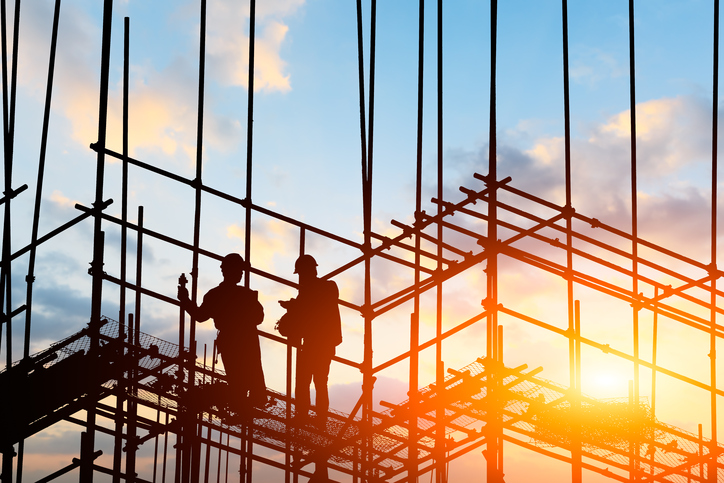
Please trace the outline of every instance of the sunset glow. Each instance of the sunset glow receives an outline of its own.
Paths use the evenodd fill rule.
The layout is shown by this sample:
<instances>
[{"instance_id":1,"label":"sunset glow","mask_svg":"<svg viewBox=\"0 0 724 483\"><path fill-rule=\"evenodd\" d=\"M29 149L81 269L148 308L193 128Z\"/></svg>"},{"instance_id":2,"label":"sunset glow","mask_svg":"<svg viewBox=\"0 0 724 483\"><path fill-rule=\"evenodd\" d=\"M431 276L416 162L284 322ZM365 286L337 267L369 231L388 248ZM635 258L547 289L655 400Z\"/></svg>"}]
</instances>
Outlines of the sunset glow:
<instances>
[{"instance_id":1,"label":"sunset glow","mask_svg":"<svg viewBox=\"0 0 724 483\"><path fill-rule=\"evenodd\" d=\"M142 481L296 481L341 481L537 483L627 481L724 481L723 363L724 307L719 158L719 110L715 2L696 0L461 2L394 2L323 0L115 0L24 1L19 18L17 78L6 87L4 241L0 293L0 452L2 481L38 481L65 467L59 482L122 479L134 471ZM249 359L263 398L251 402ZM55 7L59 8L56 58L50 58ZM343 342L318 335L332 321ZM328 387L330 408L316 401L317 388ZM16 2L8 2L9 41ZM312 385L312 404L297 396ZM282 331L296 320L300 334Z\"/></svg>"}]
</instances>

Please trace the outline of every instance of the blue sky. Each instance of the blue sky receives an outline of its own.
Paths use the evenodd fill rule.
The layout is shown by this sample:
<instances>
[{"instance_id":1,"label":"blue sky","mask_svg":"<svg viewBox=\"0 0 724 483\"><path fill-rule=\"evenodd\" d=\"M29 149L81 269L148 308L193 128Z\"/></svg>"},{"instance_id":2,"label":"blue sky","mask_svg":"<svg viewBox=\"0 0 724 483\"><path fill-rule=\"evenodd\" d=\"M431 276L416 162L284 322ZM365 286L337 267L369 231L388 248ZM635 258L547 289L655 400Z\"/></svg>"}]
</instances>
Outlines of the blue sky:
<instances>
[{"instance_id":1,"label":"blue sky","mask_svg":"<svg viewBox=\"0 0 724 483\"><path fill-rule=\"evenodd\" d=\"M253 199L256 204L356 241L362 238L358 83L355 2L332 0L266 0L257 7L257 72L254 104ZM649 0L636 2L636 90L639 140L640 236L708 263L709 230L713 5L699 0ZM189 178L194 177L198 66L198 6L195 1L115 1L108 146L120 152L120 108L123 16L131 17L131 156ZM577 210L629 231L629 112L628 1L571 2L569 9L570 72L574 205ZM513 184L562 205L563 159L563 95L560 3L548 0L522 0L499 5L497 103L499 174L513 176ZM89 207L94 197L95 155L87 146L96 139L101 22L101 1L67 0L63 3L41 222L41 235L76 216L75 201ZM389 220L413 220L416 147L418 8L416 2L379 2L377 26L373 230L397 235ZM490 14L488 3L461 0L444 5L444 153L446 198L460 200L459 185L477 187L472 172L487 173ZM203 180L211 187L244 197L246 149L248 2L210 0L208 21ZM14 187L27 182L30 188L13 203L14 250L29 242L45 87L52 1L23 2L21 30ZM38 255L32 346L34 351L82 328L89 317L91 223L85 223L44 245ZM129 214L133 220L138 206L145 206L145 227L191 242L193 222L193 190L132 168ZM434 211L436 146L436 4L427 1L424 80L424 209ZM253 218L252 264L291 281L299 234L295 229L259 214ZM506 351L510 361L545 366L544 377L567 382L566 342L511 321ZM501 297L541 318L557 320L561 305L551 297L557 282L512 263L502 277ZM243 250L243 210L205 195L203 202L202 246L219 254ZM144 285L173 297L179 273L191 270L191 255L150 240L144 247ZM589 334L630 350L630 313L582 293ZM706 381L706 361L696 335L673 326L660 357ZM484 282L478 269L450 285L446 325L477 314ZM374 339L376 363L400 352L393 340L408 340L409 305L380 320ZM589 392L598 397L626 396L630 365L609 373L604 368L615 364L591 354ZM681 415L684 403L707 415L707 399L699 393L680 396L661 406L661 417L692 431L707 418ZM143 299L144 331L174 339L178 309ZM461 367L483 354L485 334L473 329L465 340L455 339L445 349L447 367ZM321 238L308 237L309 251L317 256L322 274L331 271L358 254ZM294 296L293 289L253 277L268 316L262 328L270 333L281 310L275 301ZM332 371L332 406L344 407L357 397L361 375L337 366ZM377 299L411 282L412 273L380 263L374 274L374 294ZM344 310L345 340L339 351L350 359L362 360L361 317ZM283 352L280 346L264 344L264 364L271 387L283 389ZM388 400L404 399L407 368L403 365L384 372ZM120 164L108 161L105 194L116 201L107 211L120 215ZM337 277L343 299L358 303L363 299L359 270ZM201 260L200 295L220 281L217 262ZM107 272L118 273L118 229L108 226ZM14 267L15 306L24 300L27 259L21 258ZM118 311L118 289L105 285L104 313L113 317ZM369 67L369 2L364 2L365 65ZM421 382L427 384L434 376L428 354L421 361ZM472 457L452 469L466 474L483 464ZM20 357L22 324L14 321L14 358ZM199 327L200 341L210 344L214 336L209 323ZM429 336L435 332L427 314L422 331ZM677 337L692 341L689 349L676 346ZM620 322L600 317L607 312L621 318Z\"/></svg>"}]
</instances>

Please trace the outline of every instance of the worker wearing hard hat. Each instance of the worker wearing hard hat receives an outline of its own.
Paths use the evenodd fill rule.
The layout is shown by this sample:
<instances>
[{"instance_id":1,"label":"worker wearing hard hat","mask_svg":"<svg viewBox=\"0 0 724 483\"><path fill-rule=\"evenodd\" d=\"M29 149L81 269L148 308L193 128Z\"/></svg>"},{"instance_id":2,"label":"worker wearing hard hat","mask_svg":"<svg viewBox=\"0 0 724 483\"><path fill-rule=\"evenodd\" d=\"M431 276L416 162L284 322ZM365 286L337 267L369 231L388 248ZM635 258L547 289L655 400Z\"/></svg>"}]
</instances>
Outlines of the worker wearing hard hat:
<instances>
[{"instance_id":1,"label":"worker wearing hard hat","mask_svg":"<svg viewBox=\"0 0 724 483\"><path fill-rule=\"evenodd\" d=\"M254 406L262 406L267 402L266 389L261 360L261 353L257 327L264 319L264 310L258 299L258 292L239 285L248 265L238 253L231 253L223 258L221 265L223 280L218 286L208 291L204 297L201 305L197 307L189 298L188 292L185 286L179 285L178 298L183 309L200 323L212 318L218 331L216 343L227 374L228 381L234 392L240 391L245 401L248 393L248 399Z\"/></svg>"},{"instance_id":2,"label":"worker wearing hard hat","mask_svg":"<svg viewBox=\"0 0 724 483\"><path fill-rule=\"evenodd\" d=\"M335 281L320 279L317 275L317 262L311 255L305 254L297 259L294 272L299 278L299 294L294 300L278 302L294 314L300 325L299 334L302 339L302 345L298 355L295 388L296 409L295 416L303 419L307 417L310 406L310 384L314 382L316 397L315 412L322 422L329 408L328 377L332 358L335 354L335 349L342 341L341 322L338 304L339 291Z\"/></svg>"}]
</instances>

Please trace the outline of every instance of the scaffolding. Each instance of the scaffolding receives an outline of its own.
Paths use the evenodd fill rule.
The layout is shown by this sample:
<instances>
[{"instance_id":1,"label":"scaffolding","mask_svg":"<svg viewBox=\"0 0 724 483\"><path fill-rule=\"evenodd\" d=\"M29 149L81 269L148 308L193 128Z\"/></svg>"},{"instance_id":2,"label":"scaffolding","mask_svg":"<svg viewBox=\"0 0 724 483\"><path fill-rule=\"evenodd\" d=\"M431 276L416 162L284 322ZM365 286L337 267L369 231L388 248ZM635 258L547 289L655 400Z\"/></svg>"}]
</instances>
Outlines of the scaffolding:
<instances>
[{"instance_id":1,"label":"scaffolding","mask_svg":"<svg viewBox=\"0 0 724 483\"><path fill-rule=\"evenodd\" d=\"M20 2L15 2L12 59L8 63L4 3L2 16L5 197L0 293L7 362L0 376L0 444L3 483L22 480L24 440L64 420L83 429L78 458L39 481L49 481L76 470L82 483L107 474L114 481L207 482L226 474L250 483L259 467L274 467L285 482L314 481L316 468L328 467L336 479L348 481L414 481L429 473L439 483L448 481L448 463L469 452L483 451L487 482L505 482L504 448L511 444L570 465L571 482L583 481L584 471L619 481L705 482L724 481L724 450L717 437L717 397L724 395L717 381L716 346L724 331L717 319L723 293L717 286L717 210L718 0L714 1L712 154L711 259L702 262L638 237L635 74L630 77L632 228L624 231L576 210L572 201L567 16L567 1L562 2L565 134L565 204L560 205L517 188L514 179L498 175L496 144L497 1L491 1L490 130L487 174L473 173L454 200L443 196L442 0L437 1L437 195L431 200L436 212L422 211L422 151L424 2L420 1L416 205L412 224L392 220L397 236L378 234L372 228L375 34L376 1L370 3L369 62L364 62L361 0L356 1L364 238L362 244L256 204L252 198L255 19L255 0L250 2L246 187L242 198L202 182L206 1L201 0L196 173L191 180L128 155L129 19L124 20L123 149L119 153L106 147L113 1L104 0L97 142L89 146L97 155L95 198L89 206L75 205L80 215L40 237L39 222L60 6L56 0L31 244L12 252L11 202L28 188L12 186L16 75ZM292 288L297 284L256 265L251 249L253 216L269 217L299 232L301 255L310 234L352 250L356 254L321 278L329 279L356 269L365 274L363 303L340 300L341 305L360 314L364 321L364 349L360 361L338 355L332 361L362 372L360 397L349 415L332 409L323 425L307 425L293 419L292 383L296 343L262 330L259 336L286 349L286 391L268 391L272 402L264 408L239 408L231 399L224 372L197 357L195 322L179 312L178 341L168 342L141 331L141 295L178 308L178 300L144 286L142 256L148 238L192 255L191 295L197 301L200 259L221 260L224 254L201 244L201 195L225 202L244 212L245 254L252 276ZM88 326L38 353L30 354L30 328L36 251L48 240L86 220L93 222L92 301ZM134 224L128 214L129 166L194 191L193 240L189 243L145 226L142 206ZM566 322L537 319L498 295L500 263L503 259L549 275L565 283ZM542 369L507 365L504 359L503 326L511 319L565 340L570 378L567 386L541 378ZM656 377L668 377L709 396L711 435L683 430L656 418ZM709 338L709 381L658 364L656 354L658 321L686 326ZM586 290L612 302L629 305L633 348L629 352L583 335L578 290ZM599 401L582 393L582 359L583 348L598 350L634 368L627 399ZM470 296L482 298L482 311L466 320L443 320L444 287L474 268L484 268L486 283ZM409 344L388 360L373 359L374 322L385 314L409 310ZM444 367L444 341L484 325L485 346L470 364L457 370ZM396 403L381 401L386 410L375 409L375 382L381 371L400 364L409 365L409 399ZM372 262L381 261L414 274L411 284L375 299ZM120 216L110 215L104 189L106 159L115 157L122 165ZM12 303L12 263L26 254L29 258L25 303ZM111 268L103 261L109 244L103 230L118 225L121 233L120 266ZM435 298L435 335L424 341L420 331L422 298ZM653 320L653 357L640 355L640 314ZM435 350L435 382L420 385L420 357L425 350ZM119 286L119 320L102 313L103 290ZM25 316L23 357L13 352L13 318ZM99 437L114 439L110 468L97 463ZM136 276L129 282L127 260L129 231L136 237ZM630 71L634 73L634 4L629 0ZM641 369L652 373L650 398L642 395ZM141 470L138 456L148 447L153 463ZM126 314L127 292L135 295L135 311Z\"/></svg>"}]
</instances>

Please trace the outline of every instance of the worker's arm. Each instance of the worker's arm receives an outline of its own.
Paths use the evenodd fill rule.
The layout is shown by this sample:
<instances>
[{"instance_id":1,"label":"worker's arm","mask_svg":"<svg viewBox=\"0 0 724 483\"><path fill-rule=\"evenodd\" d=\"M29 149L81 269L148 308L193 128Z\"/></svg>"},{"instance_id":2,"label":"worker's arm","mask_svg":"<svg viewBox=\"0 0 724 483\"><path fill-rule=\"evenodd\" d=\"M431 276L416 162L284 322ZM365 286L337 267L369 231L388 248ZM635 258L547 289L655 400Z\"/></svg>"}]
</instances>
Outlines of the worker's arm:
<instances>
[{"instance_id":1,"label":"worker's arm","mask_svg":"<svg viewBox=\"0 0 724 483\"><path fill-rule=\"evenodd\" d=\"M183 286L179 286L177 296L180 302L181 307L194 319L199 322L203 322L212 317L209 309L209 305L204 303L205 299L201 306L197 306L194 302L189 299L188 290Z\"/></svg>"}]
</instances>

